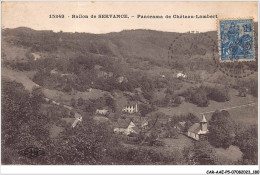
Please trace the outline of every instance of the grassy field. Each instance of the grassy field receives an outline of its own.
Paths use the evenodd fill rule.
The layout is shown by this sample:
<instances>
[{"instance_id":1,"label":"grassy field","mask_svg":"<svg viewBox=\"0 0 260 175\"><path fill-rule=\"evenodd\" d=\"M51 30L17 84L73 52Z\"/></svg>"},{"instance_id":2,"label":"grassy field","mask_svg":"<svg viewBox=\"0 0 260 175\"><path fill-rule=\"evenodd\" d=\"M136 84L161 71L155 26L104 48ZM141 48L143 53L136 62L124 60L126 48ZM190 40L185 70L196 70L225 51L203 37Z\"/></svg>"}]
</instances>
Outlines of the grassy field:
<instances>
[{"instance_id":1,"label":"grassy field","mask_svg":"<svg viewBox=\"0 0 260 175\"><path fill-rule=\"evenodd\" d=\"M124 146L130 148L141 148L152 149L154 150L165 154L170 153L182 152L185 147L189 147L193 146L193 140L184 135L180 134L178 138L176 139L168 138L160 139L166 144L163 146L154 146L140 145L136 145L124 143L121 144Z\"/></svg>"},{"instance_id":2,"label":"grassy field","mask_svg":"<svg viewBox=\"0 0 260 175\"><path fill-rule=\"evenodd\" d=\"M44 93L47 98L51 99L56 101L67 105L71 105L71 99L73 98L77 100L77 99L81 98L85 100L90 99L95 99L101 97L105 94L105 91L104 91L97 89L92 89L92 91L90 92L80 92L78 91L72 94L65 93L61 91L56 90L44 89Z\"/></svg>"},{"instance_id":3,"label":"grassy field","mask_svg":"<svg viewBox=\"0 0 260 175\"><path fill-rule=\"evenodd\" d=\"M165 144L165 147L162 149L166 149L165 150L170 152L174 150L181 151L186 147L190 147L194 145L193 144L194 140L191 139L184 135L180 134L179 133L179 137L176 139L169 138L165 138L162 140Z\"/></svg>"},{"instance_id":4,"label":"grassy field","mask_svg":"<svg viewBox=\"0 0 260 175\"><path fill-rule=\"evenodd\" d=\"M20 71L16 71L3 67L2 68L2 78L7 78L13 81L15 81L19 83L22 83L26 90L31 91L32 91L33 86L34 86L38 85L35 83L30 79L29 79L27 75Z\"/></svg>"}]
</instances>

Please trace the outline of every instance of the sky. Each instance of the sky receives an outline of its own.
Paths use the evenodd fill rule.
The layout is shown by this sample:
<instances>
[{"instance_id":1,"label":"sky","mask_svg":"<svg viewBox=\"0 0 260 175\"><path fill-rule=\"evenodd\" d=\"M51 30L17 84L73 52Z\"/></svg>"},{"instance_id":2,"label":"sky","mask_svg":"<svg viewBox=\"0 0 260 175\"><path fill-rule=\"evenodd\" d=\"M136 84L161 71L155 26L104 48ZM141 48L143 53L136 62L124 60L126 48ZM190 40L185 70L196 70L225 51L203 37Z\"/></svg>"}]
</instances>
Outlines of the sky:
<instances>
[{"instance_id":1,"label":"sky","mask_svg":"<svg viewBox=\"0 0 260 175\"><path fill-rule=\"evenodd\" d=\"M28 27L37 30L52 30L56 32L60 31L67 32L105 33L114 32L118 32L123 30L140 29L146 29L173 32L181 32L196 31L203 32L217 30L217 18L197 19L185 19L181 18L161 19L145 19L137 18L137 15L162 15L164 18L166 14L172 17L175 15L217 15L218 19L225 18L231 18L235 19L240 18L254 18L254 21L258 21L258 6L257 2L242 1L232 2L202 2L204 1L196 2L81 2L53 2L14 2L8 1L10 2L2 2L2 28ZM98 18L90 18L91 14L97 15L102 14L127 14L129 18L120 19ZM78 14L88 15L89 18L72 19L73 14L77 15ZM61 19L48 17L52 14L64 14L65 18Z\"/></svg>"}]
</instances>

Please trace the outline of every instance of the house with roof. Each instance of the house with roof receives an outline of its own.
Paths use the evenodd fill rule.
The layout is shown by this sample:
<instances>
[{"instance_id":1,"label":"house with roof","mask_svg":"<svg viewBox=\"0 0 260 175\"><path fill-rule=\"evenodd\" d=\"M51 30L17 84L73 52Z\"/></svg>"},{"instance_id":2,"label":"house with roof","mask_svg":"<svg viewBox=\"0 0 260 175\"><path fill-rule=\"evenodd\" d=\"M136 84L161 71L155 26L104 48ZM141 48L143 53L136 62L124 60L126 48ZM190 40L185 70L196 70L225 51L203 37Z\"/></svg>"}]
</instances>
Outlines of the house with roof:
<instances>
[{"instance_id":1,"label":"house with roof","mask_svg":"<svg viewBox=\"0 0 260 175\"><path fill-rule=\"evenodd\" d=\"M201 119L200 123L195 123L188 129L187 136L192 138L196 140L199 140L201 137L202 136L208 133L207 122L205 115L203 113L202 120Z\"/></svg>"},{"instance_id":2,"label":"house with roof","mask_svg":"<svg viewBox=\"0 0 260 175\"><path fill-rule=\"evenodd\" d=\"M128 79L124 76L120 76L116 79L118 83L128 82Z\"/></svg>"},{"instance_id":3,"label":"house with roof","mask_svg":"<svg viewBox=\"0 0 260 175\"><path fill-rule=\"evenodd\" d=\"M130 122L129 124L129 120L119 120L118 123L118 127L114 128L114 133L118 134L122 134L128 136L135 135L133 134L138 134L139 131L138 126L137 128L134 122L130 120Z\"/></svg>"},{"instance_id":4,"label":"house with roof","mask_svg":"<svg viewBox=\"0 0 260 175\"><path fill-rule=\"evenodd\" d=\"M95 113L98 114L103 115L107 115L109 113L108 109L97 109Z\"/></svg>"},{"instance_id":5,"label":"house with roof","mask_svg":"<svg viewBox=\"0 0 260 175\"><path fill-rule=\"evenodd\" d=\"M179 72L178 74L177 72L177 78L180 79L186 79L187 77L188 76L183 73Z\"/></svg>"},{"instance_id":6,"label":"house with roof","mask_svg":"<svg viewBox=\"0 0 260 175\"><path fill-rule=\"evenodd\" d=\"M99 65L95 65L94 68L95 74L96 74L98 78L105 78L105 79L109 78L113 76L113 72L109 72L104 70L104 67Z\"/></svg>"},{"instance_id":7,"label":"house with roof","mask_svg":"<svg viewBox=\"0 0 260 175\"><path fill-rule=\"evenodd\" d=\"M122 109L122 112L129 113L130 114L139 112L138 111L137 103L134 104L136 105L130 105L130 104L126 106Z\"/></svg>"}]
</instances>

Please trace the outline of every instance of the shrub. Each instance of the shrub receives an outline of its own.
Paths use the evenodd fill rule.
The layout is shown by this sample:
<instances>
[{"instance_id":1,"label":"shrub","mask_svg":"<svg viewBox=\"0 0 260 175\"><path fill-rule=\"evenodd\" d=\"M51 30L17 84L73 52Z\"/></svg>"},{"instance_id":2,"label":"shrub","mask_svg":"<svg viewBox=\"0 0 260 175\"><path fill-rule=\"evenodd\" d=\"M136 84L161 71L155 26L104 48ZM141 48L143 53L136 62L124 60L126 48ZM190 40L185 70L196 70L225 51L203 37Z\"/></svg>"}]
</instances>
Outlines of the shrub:
<instances>
[{"instance_id":1,"label":"shrub","mask_svg":"<svg viewBox=\"0 0 260 175\"><path fill-rule=\"evenodd\" d=\"M143 115L143 117L147 114L153 111L153 108L148 105L144 104L140 104L139 106L139 110L141 114L142 117Z\"/></svg>"},{"instance_id":2,"label":"shrub","mask_svg":"<svg viewBox=\"0 0 260 175\"><path fill-rule=\"evenodd\" d=\"M182 102L182 98L179 96L178 96L174 98L174 103L180 105Z\"/></svg>"},{"instance_id":3,"label":"shrub","mask_svg":"<svg viewBox=\"0 0 260 175\"><path fill-rule=\"evenodd\" d=\"M208 99L213 100L218 102L222 102L229 101L230 99L230 97L227 89L225 88L220 88L217 87L213 88L207 88L206 87L207 91L208 96L207 94Z\"/></svg>"},{"instance_id":4,"label":"shrub","mask_svg":"<svg viewBox=\"0 0 260 175\"><path fill-rule=\"evenodd\" d=\"M84 100L81 98L79 98L77 104L78 106L82 106L84 104Z\"/></svg>"},{"instance_id":5,"label":"shrub","mask_svg":"<svg viewBox=\"0 0 260 175\"><path fill-rule=\"evenodd\" d=\"M209 103L209 101L208 101L206 92L202 89L197 89L193 94L192 92L191 98L192 99L190 99L192 103L196 104L200 107L207 107Z\"/></svg>"}]
</instances>

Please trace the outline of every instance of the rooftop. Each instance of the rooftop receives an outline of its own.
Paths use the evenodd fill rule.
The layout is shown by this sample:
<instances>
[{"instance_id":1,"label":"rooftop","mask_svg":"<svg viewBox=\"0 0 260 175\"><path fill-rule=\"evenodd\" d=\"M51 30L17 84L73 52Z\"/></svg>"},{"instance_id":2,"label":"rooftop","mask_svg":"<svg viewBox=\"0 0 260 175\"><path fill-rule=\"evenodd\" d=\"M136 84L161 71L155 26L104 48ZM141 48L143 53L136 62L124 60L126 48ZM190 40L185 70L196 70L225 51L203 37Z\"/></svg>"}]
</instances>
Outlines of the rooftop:
<instances>
[{"instance_id":1,"label":"rooftop","mask_svg":"<svg viewBox=\"0 0 260 175\"><path fill-rule=\"evenodd\" d=\"M198 133L199 132L201 128L200 127L200 123L194 123L189 129L188 131L194 133Z\"/></svg>"},{"instance_id":2,"label":"rooftop","mask_svg":"<svg viewBox=\"0 0 260 175\"><path fill-rule=\"evenodd\" d=\"M207 122L205 115L203 114L201 123L202 122Z\"/></svg>"}]
</instances>

